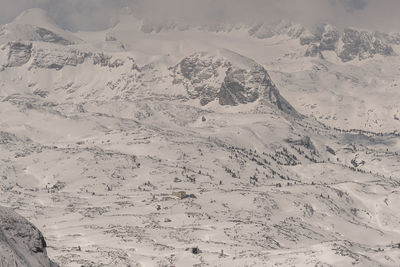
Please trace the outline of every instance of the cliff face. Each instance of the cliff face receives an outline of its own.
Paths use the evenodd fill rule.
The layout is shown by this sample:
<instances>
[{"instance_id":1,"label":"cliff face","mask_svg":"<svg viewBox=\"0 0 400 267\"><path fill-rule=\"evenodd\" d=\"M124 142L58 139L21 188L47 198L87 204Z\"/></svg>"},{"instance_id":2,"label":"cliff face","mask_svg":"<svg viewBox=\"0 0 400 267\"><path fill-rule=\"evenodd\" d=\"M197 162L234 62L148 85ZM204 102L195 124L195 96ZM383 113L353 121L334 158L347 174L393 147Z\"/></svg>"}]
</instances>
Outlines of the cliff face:
<instances>
[{"instance_id":1,"label":"cliff face","mask_svg":"<svg viewBox=\"0 0 400 267\"><path fill-rule=\"evenodd\" d=\"M218 56L206 53L196 53L183 59L173 70L174 84L182 84L185 88L190 98L195 99L199 99L201 104L205 105L212 101L217 100L220 105L227 105L234 106L256 102L258 100L264 104L272 106L286 113L296 117L301 117L293 107L280 95L279 91L271 79L266 69L259 64L245 57L228 53Z\"/></svg>"},{"instance_id":2,"label":"cliff face","mask_svg":"<svg viewBox=\"0 0 400 267\"><path fill-rule=\"evenodd\" d=\"M54 267L58 264L53 263L47 256L45 239L39 230L32 224L23 217L19 215L10 209L2 207L0 207L0 267L33 266Z\"/></svg>"}]
</instances>

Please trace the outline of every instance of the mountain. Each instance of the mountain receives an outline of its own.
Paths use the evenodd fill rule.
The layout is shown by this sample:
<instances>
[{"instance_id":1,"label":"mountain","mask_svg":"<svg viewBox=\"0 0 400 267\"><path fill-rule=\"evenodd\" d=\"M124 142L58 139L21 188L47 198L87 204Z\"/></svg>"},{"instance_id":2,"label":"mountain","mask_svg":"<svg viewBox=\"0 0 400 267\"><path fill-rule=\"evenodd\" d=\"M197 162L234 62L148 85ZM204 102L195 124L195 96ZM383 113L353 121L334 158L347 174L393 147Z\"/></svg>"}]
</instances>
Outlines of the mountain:
<instances>
[{"instance_id":1,"label":"mountain","mask_svg":"<svg viewBox=\"0 0 400 267\"><path fill-rule=\"evenodd\" d=\"M399 171L397 167L399 160L399 47L393 34L374 33L356 29L341 31L330 25L320 25L311 30L288 22L239 26L219 25L195 27L180 24L155 30L146 21L137 18L132 10L124 9L114 20L113 26L105 31L72 33L61 29L40 10L27 11L13 22L2 26L0 44L0 204L11 207L40 227L50 246L45 249L50 258L62 266L331 266L395 266L399 259ZM15 214L6 209L3 220L23 230L13 241L35 245L26 247L23 253L44 261L44 242L38 231L15 223ZM40 28L53 33L41 38L36 31ZM394 50L385 56L386 45ZM18 31L27 26L35 31Z\"/></svg>"},{"instance_id":2,"label":"mountain","mask_svg":"<svg viewBox=\"0 0 400 267\"><path fill-rule=\"evenodd\" d=\"M10 23L1 27L0 32L0 40L2 43L7 42L18 42L35 41L65 45L69 45L80 42L78 38L77 38L71 33L58 27L47 15L42 9L30 9L25 11Z\"/></svg>"},{"instance_id":3,"label":"mountain","mask_svg":"<svg viewBox=\"0 0 400 267\"><path fill-rule=\"evenodd\" d=\"M250 59L228 51L219 51L221 55L220 57L204 53L197 53L184 58L174 69L174 84L183 84L190 98L199 99L202 106L217 99L220 105L230 105L235 106L239 104L245 104L254 102L260 99L261 105L271 105L292 116L300 117L296 110L282 97L266 71L262 66Z\"/></svg>"}]
</instances>

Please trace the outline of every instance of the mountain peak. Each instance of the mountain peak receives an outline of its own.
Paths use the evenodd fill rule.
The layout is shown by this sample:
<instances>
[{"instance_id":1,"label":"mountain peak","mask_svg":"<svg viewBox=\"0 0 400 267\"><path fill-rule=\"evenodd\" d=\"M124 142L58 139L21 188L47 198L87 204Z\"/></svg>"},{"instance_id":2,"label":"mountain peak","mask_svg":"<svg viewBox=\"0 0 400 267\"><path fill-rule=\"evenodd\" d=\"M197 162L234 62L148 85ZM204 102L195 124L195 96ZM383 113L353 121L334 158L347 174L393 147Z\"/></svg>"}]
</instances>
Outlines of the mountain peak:
<instances>
[{"instance_id":1,"label":"mountain peak","mask_svg":"<svg viewBox=\"0 0 400 267\"><path fill-rule=\"evenodd\" d=\"M35 41L53 43L64 45L68 45L81 42L81 40L68 31L61 28L48 16L45 10L37 8L33 8L24 11L5 27L8 28L8 33L4 35L0 39L0 43L12 41Z\"/></svg>"},{"instance_id":2,"label":"mountain peak","mask_svg":"<svg viewBox=\"0 0 400 267\"><path fill-rule=\"evenodd\" d=\"M113 28L126 29L124 30L131 29L140 29L142 22L135 14L134 10L132 8L128 7L123 7L117 14L111 18L111 25Z\"/></svg>"},{"instance_id":3,"label":"mountain peak","mask_svg":"<svg viewBox=\"0 0 400 267\"><path fill-rule=\"evenodd\" d=\"M32 25L49 29L59 28L55 22L48 16L46 11L42 9L38 8L31 8L33 9L28 9L24 11L12 21L12 24L25 24Z\"/></svg>"}]
</instances>

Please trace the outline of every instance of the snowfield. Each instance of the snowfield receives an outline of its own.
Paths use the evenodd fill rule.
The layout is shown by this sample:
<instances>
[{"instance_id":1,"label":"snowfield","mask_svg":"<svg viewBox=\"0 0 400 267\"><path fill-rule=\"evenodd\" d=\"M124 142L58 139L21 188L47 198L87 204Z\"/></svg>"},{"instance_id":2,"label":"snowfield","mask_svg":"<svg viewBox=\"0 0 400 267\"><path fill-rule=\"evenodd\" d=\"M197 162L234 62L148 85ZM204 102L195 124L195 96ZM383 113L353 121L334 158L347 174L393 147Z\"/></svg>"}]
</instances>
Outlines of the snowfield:
<instances>
[{"instance_id":1,"label":"snowfield","mask_svg":"<svg viewBox=\"0 0 400 267\"><path fill-rule=\"evenodd\" d=\"M399 266L400 258L400 142L400 67L400 42L395 35L372 33L353 29L341 31L324 24L314 33L301 26L288 23L217 28L170 25L166 27L140 21L125 10L112 28L105 31L72 33L59 28L39 8L24 12L11 23L0 27L0 205L10 207L36 225L46 239L48 257L61 266L388 266ZM354 45L362 41L362 49Z\"/></svg>"}]
</instances>

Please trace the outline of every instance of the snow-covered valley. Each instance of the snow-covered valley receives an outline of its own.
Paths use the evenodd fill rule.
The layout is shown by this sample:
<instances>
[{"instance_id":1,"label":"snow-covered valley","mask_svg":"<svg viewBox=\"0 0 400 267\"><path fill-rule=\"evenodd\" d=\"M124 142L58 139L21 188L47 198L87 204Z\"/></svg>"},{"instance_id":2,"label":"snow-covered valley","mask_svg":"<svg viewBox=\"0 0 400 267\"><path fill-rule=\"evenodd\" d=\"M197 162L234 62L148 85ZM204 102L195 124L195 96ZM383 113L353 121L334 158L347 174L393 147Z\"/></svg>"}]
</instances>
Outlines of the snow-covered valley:
<instances>
[{"instance_id":1,"label":"snow-covered valley","mask_svg":"<svg viewBox=\"0 0 400 267\"><path fill-rule=\"evenodd\" d=\"M338 30L338 38L327 25L306 44L301 42L310 37L310 32L298 25L279 24L272 33L267 26L240 27L222 31L198 28L162 29L144 24L126 11L112 29L99 32L68 32L55 25L42 10L32 9L25 12L11 23L0 27L0 205L10 207L36 225L46 239L48 257L62 266L400 266L400 216L400 132L400 90L400 48L395 35L360 34L364 49L354 49L348 36ZM315 46L313 56L309 53L311 44Z\"/></svg>"}]
</instances>

